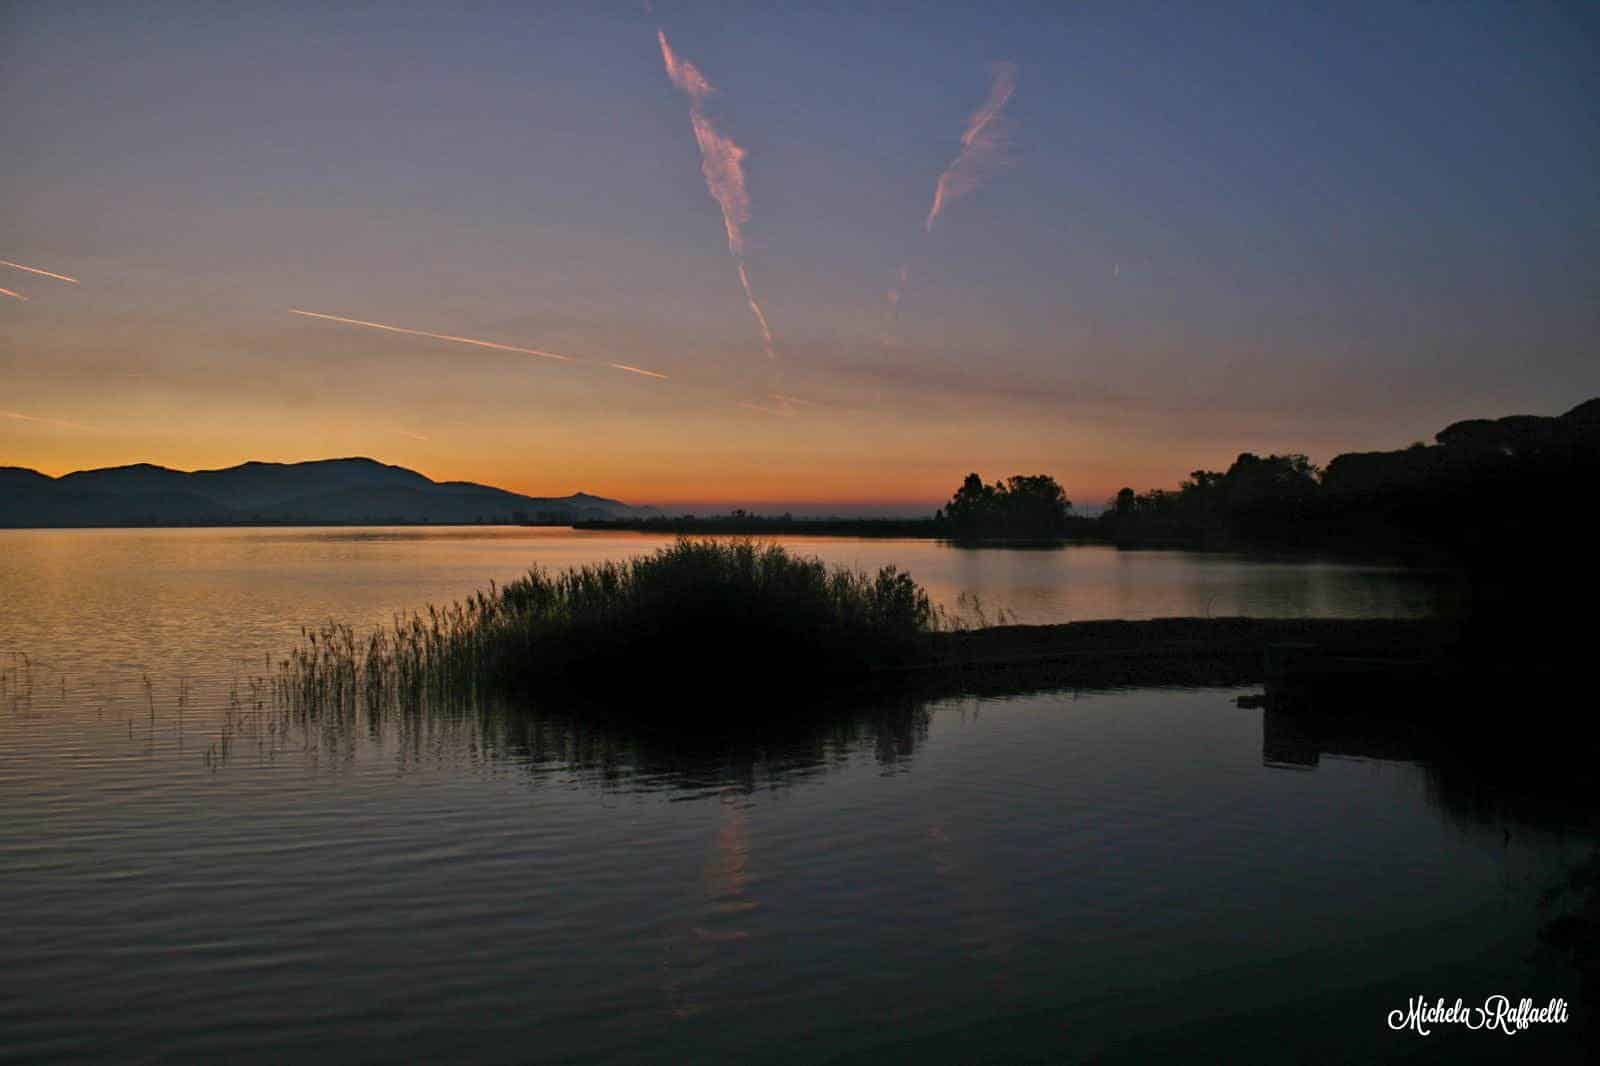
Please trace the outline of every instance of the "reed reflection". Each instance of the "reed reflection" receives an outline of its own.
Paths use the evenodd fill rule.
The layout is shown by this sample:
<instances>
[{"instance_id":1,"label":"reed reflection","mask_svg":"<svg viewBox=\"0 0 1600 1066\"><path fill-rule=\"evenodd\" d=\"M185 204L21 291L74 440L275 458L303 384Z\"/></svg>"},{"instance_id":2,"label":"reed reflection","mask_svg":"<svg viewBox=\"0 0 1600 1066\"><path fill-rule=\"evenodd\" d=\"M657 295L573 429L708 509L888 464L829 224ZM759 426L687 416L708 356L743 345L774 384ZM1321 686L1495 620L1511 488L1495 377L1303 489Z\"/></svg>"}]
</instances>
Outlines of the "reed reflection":
<instances>
[{"instance_id":1,"label":"reed reflection","mask_svg":"<svg viewBox=\"0 0 1600 1066\"><path fill-rule=\"evenodd\" d=\"M314 702L294 699L261 678L233 685L205 764L219 771L232 764L299 755L318 765L335 768L381 752L401 773L440 764L516 765L526 769L534 781L557 770L604 789L683 792L730 797L805 781L863 757L886 767L909 765L926 739L937 694L890 694L868 689L815 697L802 708L775 696L728 704L713 693L699 694L695 719L663 726L659 707L645 708L634 702L581 702L569 697L544 701L519 701L487 696L468 698L396 698L392 690L352 689L338 697Z\"/></svg>"}]
</instances>

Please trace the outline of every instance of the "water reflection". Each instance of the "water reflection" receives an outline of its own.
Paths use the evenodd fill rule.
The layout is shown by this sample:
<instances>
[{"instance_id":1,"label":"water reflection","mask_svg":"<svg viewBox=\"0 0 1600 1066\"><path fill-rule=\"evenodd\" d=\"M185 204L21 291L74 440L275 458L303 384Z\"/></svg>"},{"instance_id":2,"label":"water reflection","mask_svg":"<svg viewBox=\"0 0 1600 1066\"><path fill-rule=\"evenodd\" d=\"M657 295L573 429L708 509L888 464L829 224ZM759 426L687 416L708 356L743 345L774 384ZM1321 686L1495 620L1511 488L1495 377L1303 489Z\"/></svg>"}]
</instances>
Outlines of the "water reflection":
<instances>
[{"instance_id":1,"label":"water reflection","mask_svg":"<svg viewBox=\"0 0 1600 1066\"><path fill-rule=\"evenodd\" d=\"M1593 766L1583 749L1555 736L1539 747L1484 744L1482 735L1461 726L1446 728L1418 719L1413 709L1379 705L1358 713L1288 711L1268 706L1262 710L1262 761L1265 766L1293 770L1316 770L1324 757L1418 763L1430 803L1453 819L1473 825L1503 827L1521 826L1546 830L1600 830L1600 801L1590 785ZM1481 722L1484 709L1458 704L1453 708L1463 722Z\"/></svg>"},{"instance_id":2,"label":"water reflection","mask_svg":"<svg viewBox=\"0 0 1600 1066\"><path fill-rule=\"evenodd\" d=\"M285 531L0 533L0 912L0 1031L18 1059L393 1060L534 1057L560 1061L1089 1060L1107 1056L1384 1059L1396 1051L1381 1014L1418 990L1572 995L1572 984L1526 965L1541 922L1536 901L1590 850L1589 801L1551 798L1593 776L1552 745L1524 780L1394 725L1287 717L1232 706L1235 689L1020 692L1015 678L971 677L954 689L844 696L779 715L767 693L752 692L731 725L690 731L697 693L664 693L657 707L627 709L473 702L447 707L354 706L334 715L285 715L262 680L305 623L381 624L396 610L458 597L492 578L655 547L548 533ZM1249 613L1409 614L1424 609L1421 585L1382 571L1108 550L958 553L935 545L834 541L816 548L851 566L900 561L952 599L966 590L1035 622L1069 617ZM1530 701L1486 721L1534 719Z\"/></svg>"},{"instance_id":3,"label":"water reflection","mask_svg":"<svg viewBox=\"0 0 1600 1066\"><path fill-rule=\"evenodd\" d=\"M1287 989L1333 985L1332 1005L1315 1023L1351 1042L1349 1059L1380 1057L1390 1046L1339 1019L1378 1018L1431 973L1476 990L1573 995L1564 972L1527 965L1543 921L1536 899L1564 877L1574 850L1515 811L1502 822L1482 822L1472 790L1494 782L1389 728L1234 708L1231 690L841 697L765 725L687 730L682 709L493 704L349 707L345 713L293 716L243 682L220 720L197 708L178 752L176 684L157 676L128 759L109 759L126 725L82 715L85 738L58 767L0 782L15 814L0 843L13 875L0 900L23 918L21 938L0 960L43 959L79 999L70 1017L44 991L22 988L16 1000L44 1039L88 1027L128 1054L138 1039L122 1004L182 979L203 1014L178 1026L222 1056L234 1033L289 1030L361 1058L374 1016L445 1044L462 1020L498 1041L573 1060L751 1059L780 1044L792 1060L817 1060L843 1047L870 1058L890 1029L919 1038L922 1059L981 1059L996 1047L1035 1049L1040 1059L1090 1057L1175 1002L1216 1024L1193 1047L1217 1050L1265 1017L1286 1040L1309 1025ZM54 676L33 678L31 739L76 723L53 700ZM207 983L218 952L252 974L246 1007ZM118 917L101 930L70 924L107 905ZM117 955L110 964L93 941L110 936ZM817 1018L839 1020L813 1038Z\"/></svg>"},{"instance_id":4,"label":"water reflection","mask_svg":"<svg viewBox=\"0 0 1600 1066\"><path fill-rule=\"evenodd\" d=\"M913 690L860 689L798 705L753 699L707 718L708 694L697 708L648 707L474 699L449 704L348 701L315 709L273 698L271 684L260 678L233 684L203 761L214 772L240 761L271 762L290 755L333 770L356 762L364 749L382 753L398 773L444 765L522 766L533 786L577 782L608 790L726 798L799 784L868 756L885 772L911 768L937 711L977 717L986 701L1028 698L1060 703L1098 692L1138 691L1115 685L1061 691L1048 673L1035 678L976 673L938 679ZM1494 732L1419 716L1405 697L1375 694L1357 709L1289 710L1254 697L1239 697L1240 706L1260 707L1260 762L1268 768L1314 772L1326 757L1418 765L1429 802L1452 819L1480 825L1520 824L1558 830L1600 830L1600 802L1586 785L1591 772L1581 748L1552 739L1546 746L1497 744ZM182 754L187 683L179 682L177 699L157 708L147 683L127 719L128 733L154 752L158 733L171 734ZM32 707L38 682L31 671L13 665L0 672L0 701L9 701L14 715ZM925 831L932 865L943 873L954 869L941 850L949 835L933 813ZM1463 723L1492 722L1500 711L1486 695L1481 704L1458 700L1450 710ZM729 840L742 838L735 806L726 819Z\"/></svg>"},{"instance_id":5,"label":"water reflection","mask_svg":"<svg viewBox=\"0 0 1600 1066\"><path fill-rule=\"evenodd\" d=\"M1413 762L1420 766L1426 802L1457 824L1498 835L1502 850L1526 836L1558 839L1567 835L1593 841L1600 830L1600 801L1592 787L1592 762L1579 747L1557 736L1537 750L1522 742L1509 749L1486 747L1481 737L1464 741L1463 730L1428 728L1399 708L1377 704L1389 714L1344 714L1283 710L1268 706L1262 712L1262 761L1267 767L1314 772L1325 758ZM1539 903L1541 921L1531 955L1559 959L1577 985L1571 992L1578 1003L1591 1003L1600 984L1600 847L1592 847L1587 856L1546 881ZM1473 721L1483 709L1457 703L1454 708L1466 721ZM1577 1018L1579 1030L1593 1030L1592 1017Z\"/></svg>"},{"instance_id":6,"label":"water reflection","mask_svg":"<svg viewBox=\"0 0 1600 1066\"><path fill-rule=\"evenodd\" d=\"M933 704L929 699L864 691L840 696L823 706L750 709L760 724L674 722L665 707L648 710L608 705L576 706L487 699L441 706L427 701L366 703L355 701L315 708L271 698L266 684L256 679L242 692L233 689L217 740L207 755L208 765L219 770L242 757L259 762L298 752L314 763L332 767L353 762L364 747L384 751L398 771L459 762L525 766L536 783L557 770L605 788L705 795L770 788L814 776L869 751L882 768L908 764L927 735Z\"/></svg>"}]
</instances>

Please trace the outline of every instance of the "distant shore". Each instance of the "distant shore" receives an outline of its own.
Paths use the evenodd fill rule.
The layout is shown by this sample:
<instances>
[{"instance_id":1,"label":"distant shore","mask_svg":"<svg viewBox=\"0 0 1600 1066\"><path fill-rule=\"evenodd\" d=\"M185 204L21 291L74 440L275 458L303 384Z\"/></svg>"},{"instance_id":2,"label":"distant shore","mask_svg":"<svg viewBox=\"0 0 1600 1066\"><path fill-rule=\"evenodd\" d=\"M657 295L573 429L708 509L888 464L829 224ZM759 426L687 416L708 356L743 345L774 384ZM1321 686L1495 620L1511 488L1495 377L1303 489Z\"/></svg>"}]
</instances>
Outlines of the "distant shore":
<instances>
[{"instance_id":1,"label":"distant shore","mask_svg":"<svg viewBox=\"0 0 1600 1066\"><path fill-rule=\"evenodd\" d=\"M802 518L748 515L744 516L691 516L593 520L571 523L571 529L583 532L622 532L677 536L706 536L776 538L800 536L932 540L963 548L1052 549L1092 545L1132 551L1169 551L1231 553L1262 557L1338 560L1429 569L1450 569L1453 560L1425 543L1380 544L1314 541L1301 545L1222 538L1188 537L1163 533L1150 535L1118 534L1101 518L1069 516L1066 532L1059 537L1037 538L958 536L945 521L934 518Z\"/></svg>"},{"instance_id":2,"label":"distant shore","mask_svg":"<svg viewBox=\"0 0 1600 1066\"><path fill-rule=\"evenodd\" d=\"M705 517L687 516L591 520L572 523L574 529L588 531L645 532L675 535L732 535L737 536L816 535L939 539L949 535L943 525L931 518L796 518L789 516L742 515Z\"/></svg>"},{"instance_id":3,"label":"distant shore","mask_svg":"<svg viewBox=\"0 0 1600 1066\"><path fill-rule=\"evenodd\" d=\"M579 521L572 524L574 529L585 531L643 532L676 535L767 536L802 535L951 540L955 542L1004 546L1057 546L1077 542L1109 543L1096 519L1073 517L1062 536L1046 538L975 538L958 536L948 522L935 518L796 518L788 515L774 516L748 515L706 516L685 515Z\"/></svg>"},{"instance_id":4,"label":"distant shore","mask_svg":"<svg viewBox=\"0 0 1600 1066\"><path fill-rule=\"evenodd\" d=\"M570 520L529 522L503 521L437 521L407 519L396 517L371 517L357 520L268 519L245 519L230 521L144 521L38 524L12 524L0 522L0 530L86 530L103 529L126 530L155 529L318 528L429 527L444 528L574 528Z\"/></svg>"}]
</instances>

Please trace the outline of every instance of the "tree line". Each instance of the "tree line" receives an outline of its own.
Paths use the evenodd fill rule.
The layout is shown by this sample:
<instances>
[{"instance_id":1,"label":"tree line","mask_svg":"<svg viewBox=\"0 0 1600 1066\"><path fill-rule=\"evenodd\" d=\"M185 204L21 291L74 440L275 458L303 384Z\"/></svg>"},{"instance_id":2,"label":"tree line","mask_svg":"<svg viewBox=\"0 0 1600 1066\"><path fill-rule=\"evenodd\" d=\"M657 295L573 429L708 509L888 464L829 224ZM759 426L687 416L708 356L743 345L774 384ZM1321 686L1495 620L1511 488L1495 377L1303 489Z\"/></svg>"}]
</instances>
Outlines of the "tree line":
<instances>
[{"instance_id":1,"label":"tree line","mask_svg":"<svg viewBox=\"0 0 1600 1066\"><path fill-rule=\"evenodd\" d=\"M1593 399L1557 417L1519 416L1458 422L1436 433L1434 444L1417 443L1401 450L1341 454L1321 469L1303 454L1240 454L1225 471L1198 469L1174 489L1120 490L1096 518L1076 516L1063 488L1049 475L1016 475L990 484L970 473L933 520L940 534L959 541L1002 540L1099 539L1127 546L1286 547L1428 556L1474 562L1484 555L1503 554L1509 545L1555 541L1589 529L1567 505L1600 480L1600 399Z\"/></svg>"}]
</instances>

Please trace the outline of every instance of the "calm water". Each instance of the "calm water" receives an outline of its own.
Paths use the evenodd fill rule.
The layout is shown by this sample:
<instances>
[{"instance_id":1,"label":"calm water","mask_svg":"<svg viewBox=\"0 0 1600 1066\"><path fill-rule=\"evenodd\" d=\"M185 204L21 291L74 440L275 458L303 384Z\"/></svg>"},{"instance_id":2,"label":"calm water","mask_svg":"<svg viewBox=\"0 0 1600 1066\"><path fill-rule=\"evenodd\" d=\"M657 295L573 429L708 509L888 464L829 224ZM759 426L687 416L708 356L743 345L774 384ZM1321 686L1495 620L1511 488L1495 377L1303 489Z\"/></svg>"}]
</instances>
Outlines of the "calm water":
<instances>
[{"instance_id":1,"label":"calm water","mask_svg":"<svg viewBox=\"0 0 1600 1066\"><path fill-rule=\"evenodd\" d=\"M1411 996L1575 998L1575 977L1536 944L1547 896L1596 843L1589 825L1497 803L1468 772L1370 757L1387 739L1321 738L1213 690L1070 693L824 710L815 728L711 742L577 722L553 706L303 724L278 715L251 687L305 625L332 618L364 625L523 571L649 550L657 539L536 530L0 531L0 915L0 1056L11 1061L574 1061L1069 1061L1110 1058L1295 1059L1581 1056L1574 1028L1506 1036L1389 1033L1383 1019ZM1190 614L1410 615L1428 609L1428 584L1392 571L1163 553L958 551L921 542L811 540L803 549L866 567L898 561L951 605L966 591L1027 621Z\"/></svg>"}]
</instances>

